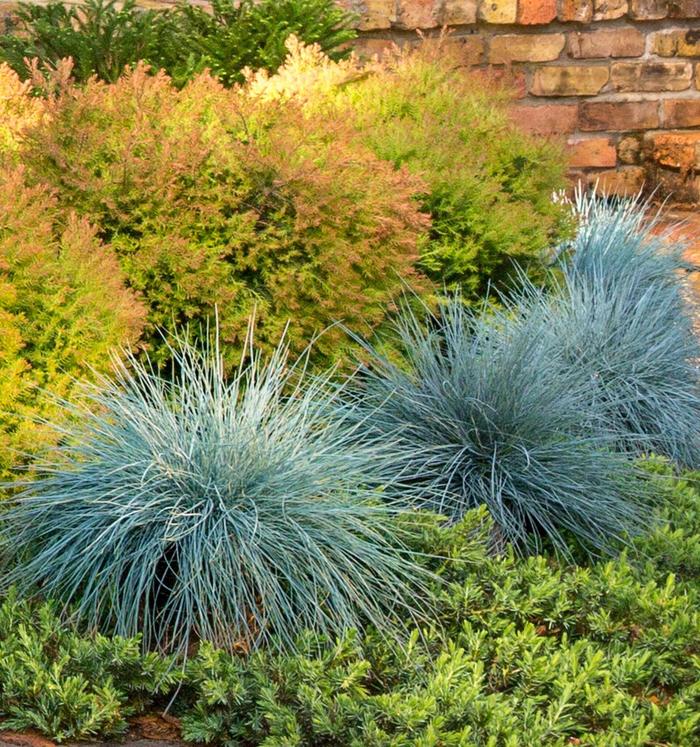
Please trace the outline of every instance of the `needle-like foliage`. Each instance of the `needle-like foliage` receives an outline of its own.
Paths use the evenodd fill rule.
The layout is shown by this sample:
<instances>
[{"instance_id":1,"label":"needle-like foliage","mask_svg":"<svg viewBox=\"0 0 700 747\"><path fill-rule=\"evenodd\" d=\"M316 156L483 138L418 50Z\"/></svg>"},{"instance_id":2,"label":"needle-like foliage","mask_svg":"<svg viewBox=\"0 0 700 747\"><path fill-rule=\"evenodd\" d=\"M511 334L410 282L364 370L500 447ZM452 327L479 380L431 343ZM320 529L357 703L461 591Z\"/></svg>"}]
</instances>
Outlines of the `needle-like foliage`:
<instances>
[{"instance_id":1,"label":"needle-like foliage","mask_svg":"<svg viewBox=\"0 0 700 747\"><path fill-rule=\"evenodd\" d=\"M177 371L168 381L133 357L115 364L114 375L84 389L85 404L68 405L79 425L63 430L63 444L36 465L36 478L17 485L19 501L3 515L2 551L10 565L4 581L27 593L37 589L75 609L76 619L129 636L142 631L147 646L183 651L195 640L205 639L233 651L270 641L288 648L303 628L334 635L369 621L386 631L398 611L405 622L418 607L422 575L400 544L406 524L395 520L396 509L378 499L371 486L389 481L388 445L357 442L352 426L325 418L335 394L325 378L308 379L301 364L290 365L284 343L266 363L255 352L227 384L217 349L202 353L182 339L171 348Z\"/></svg>"},{"instance_id":2,"label":"needle-like foliage","mask_svg":"<svg viewBox=\"0 0 700 747\"><path fill-rule=\"evenodd\" d=\"M396 327L406 358L397 364L369 347L370 363L358 376L346 406L359 418L367 418L369 438L400 432L407 458L397 451L396 471L418 474L411 491L416 501L457 519L473 506L486 504L505 537L522 549L537 547L545 537L566 552L571 535L590 551L605 551L644 516L644 510L627 499L634 478L627 455L613 451L598 412L590 406L590 390L584 375L561 360L547 335L541 335L541 318L516 307L500 312L486 308L480 316L468 311L458 296L448 301L439 317L429 315L425 323L406 307Z\"/></svg>"},{"instance_id":3,"label":"needle-like foliage","mask_svg":"<svg viewBox=\"0 0 700 747\"><path fill-rule=\"evenodd\" d=\"M595 196L578 196L576 206L582 223L570 251L561 264L564 280L559 294L546 305L542 329L560 349L566 364L585 372L592 389L591 398L604 407L622 439L642 451L654 451L665 455L685 466L700 466L700 380L697 373L700 348L694 327L698 309L689 286L682 244L647 219L649 205L636 201L606 203ZM532 298L542 297L530 290Z\"/></svg>"}]
</instances>

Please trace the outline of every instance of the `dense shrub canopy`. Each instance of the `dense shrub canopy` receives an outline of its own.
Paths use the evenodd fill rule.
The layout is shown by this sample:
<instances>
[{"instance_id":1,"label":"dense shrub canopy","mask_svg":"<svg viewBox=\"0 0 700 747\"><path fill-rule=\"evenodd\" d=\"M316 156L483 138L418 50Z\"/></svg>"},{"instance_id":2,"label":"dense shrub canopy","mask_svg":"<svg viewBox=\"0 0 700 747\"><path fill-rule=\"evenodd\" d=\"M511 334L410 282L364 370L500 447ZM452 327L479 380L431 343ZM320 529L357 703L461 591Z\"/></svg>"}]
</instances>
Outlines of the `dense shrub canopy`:
<instances>
[{"instance_id":1,"label":"dense shrub canopy","mask_svg":"<svg viewBox=\"0 0 700 747\"><path fill-rule=\"evenodd\" d=\"M150 75L140 66L111 85L92 80L82 88L69 87L47 102L48 121L27 136L23 157L30 182L46 182L57 191L62 206L92 220L117 253L130 285L142 293L149 307L150 330L203 321L219 306L222 338L230 361L239 357L252 308L257 310L259 345L270 351L290 319L289 341L297 352L316 334L338 319L357 331L371 329L380 324L405 278L421 286L413 267L418 255L417 243L428 222L412 199L422 186L417 178L378 159L353 140L346 126L337 119L303 116L294 105L254 100L238 90L229 91L204 74L178 92L165 75ZM334 328L317 343L318 357L340 358L345 335ZM162 349L162 340L157 332L147 338L152 347Z\"/></svg>"},{"instance_id":2,"label":"dense shrub canopy","mask_svg":"<svg viewBox=\"0 0 700 747\"><path fill-rule=\"evenodd\" d=\"M144 321L145 310L132 293L124 288L118 264L110 248L100 243L93 228L85 220L69 215L65 221L56 200L45 187L24 187L22 171L0 171L0 476L7 477L7 470L57 436L39 420L58 412L54 396L67 397L75 386L75 378L109 366L111 348L137 342Z\"/></svg>"},{"instance_id":3,"label":"dense shrub canopy","mask_svg":"<svg viewBox=\"0 0 700 747\"><path fill-rule=\"evenodd\" d=\"M308 110L320 109L351 119L359 137L376 155L398 167L405 166L425 180L426 188L418 198L421 209L432 216L432 228L422 241L420 267L438 283L461 291L465 300L472 302L486 294L490 286L503 287L513 274L515 263L539 274L551 243L566 226L564 209L552 201L552 193L561 187L566 163L556 143L528 136L512 124L508 114L509 91L465 70L445 43L387 54L381 61L359 66L356 61L332 62L317 48L307 48L291 39L289 59L276 75L258 74L251 77L251 91L264 98L300 99Z\"/></svg>"},{"instance_id":4,"label":"dense shrub canopy","mask_svg":"<svg viewBox=\"0 0 700 747\"><path fill-rule=\"evenodd\" d=\"M183 341L172 352L177 375L167 381L131 356L114 374L83 390L84 400L65 408L72 424L63 445L42 455L34 465L35 479L17 482L17 502L2 515L0 550L10 568L0 584L16 583L24 595L37 589L74 607L77 619L130 636L142 631L146 645L185 652L197 640L206 640L233 651L272 641L288 650L303 629L334 635L371 622L384 631L403 626L421 606L420 592L425 576L404 550L394 509L382 504L371 486L396 480L389 462L391 443L357 443L345 423L326 417L335 395L323 377L303 381L303 358L296 368L288 362L286 347L281 346L266 364L254 353L228 384L216 350L204 355Z\"/></svg>"}]
</instances>

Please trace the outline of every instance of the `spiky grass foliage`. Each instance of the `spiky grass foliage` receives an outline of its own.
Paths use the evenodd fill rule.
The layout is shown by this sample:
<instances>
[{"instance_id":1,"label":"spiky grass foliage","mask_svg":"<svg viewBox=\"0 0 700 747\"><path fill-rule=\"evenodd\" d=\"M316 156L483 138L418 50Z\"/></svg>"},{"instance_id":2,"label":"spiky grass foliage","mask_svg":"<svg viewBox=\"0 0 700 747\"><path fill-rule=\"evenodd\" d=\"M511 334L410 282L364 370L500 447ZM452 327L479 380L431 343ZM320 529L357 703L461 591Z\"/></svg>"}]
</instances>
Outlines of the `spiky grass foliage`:
<instances>
[{"instance_id":1,"label":"spiky grass foliage","mask_svg":"<svg viewBox=\"0 0 700 747\"><path fill-rule=\"evenodd\" d=\"M486 308L480 316L469 311L458 296L447 301L439 318L428 314L425 322L406 306L396 326L406 359L396 364L368 346L370 361L349 391L346 407L369 423L363 433L373 439L399 432L404 450L396 453L396 472L419 475L409 492L418 503L457 519L470 508L485 503L504 536L522 550L537 548L545 538L567 553L567 543L572 537L590 552L605 551L642 520L646 509L627 500L635 478L627 456L608 448L605 423L590 403L590 390L584 375L557 356L548 336L540 335L540 320L513 307L506 311Z\"/></svg>"},{"instance_id":2,"label":"spiky grass foliage","mask_svg":"<svg viewBox=\"0 0 700 747\"><path fill-rule=\"evenodd\" d=\"M576 206L582 225L562 265L563 281L559 294L543 308L542 330L559 349L567 365L585 372L592 389L591 398L604 407L622 439L639 450L661 453L688 467L700 466L700 380L697 372L700 349L694 327L698 309L689 285L682 245L647 219L650 206L638 200L606 202L595 196L578 196ZM530 303L541 296L530 288Z\"/></svg>"},{"instance_id":3,"label":"spiky grass foliage","mask_svg":"<svg viewBox=\"0 0 700 747\"><path fill-rule=\"evenodd\" d=\"M618 281L634 279L637 296L651 286L661 286L675 289L680 296L686 297L685 271L690 268L683 256L685 248L683 242L674 237L676 226L663 227L663 213L658 209L655 214L651 202L638 197L631 199L605 198L594 190L587 192L577 190L573 205L578 228L573 240L563 247L567 250L560 254L561 266L567 277L614 290Z\"/></svg>"},{"instance_id":4,"label":"spiky grass foliage","mask_svg":"<svg viewBox=\"0 0 700 747\"><path fill-rule=\"evenodd\" d=\"M147 646L184 651L193 640L205 639L230 650L271 642L288 648L302 629L333 635L369 621L387 631L397 611L405 622L417 608L422 574L401 549L404 522L395 522L395 509L379 500L370 485L389 481L388 447L371 441L358 445L346 423L325 418L334 395L323 377L309 380L299 365L290 365L284 342L266 363L255 352L227 384L218 351L201 353L183 339L171 348L179 374L167 381L131 355L124 364L116 361L114 375L84 389L84 405L66 405L81 425L62 431L63 445L36 464L36 479L18 484L19 501L3 515L2 549L10 567L3 585L15 584L25 594L37 589L75 609L75 619L126 635L142 632Z\"/></svg>"}]
</instances>

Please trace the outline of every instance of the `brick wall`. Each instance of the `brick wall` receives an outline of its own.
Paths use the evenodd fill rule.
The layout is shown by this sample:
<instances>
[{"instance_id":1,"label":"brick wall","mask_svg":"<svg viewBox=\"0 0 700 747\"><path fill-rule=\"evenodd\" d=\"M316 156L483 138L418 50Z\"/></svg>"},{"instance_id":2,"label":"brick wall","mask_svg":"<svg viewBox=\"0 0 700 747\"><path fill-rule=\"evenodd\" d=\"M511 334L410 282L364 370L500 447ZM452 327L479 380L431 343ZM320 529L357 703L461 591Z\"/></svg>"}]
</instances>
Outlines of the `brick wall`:
<instances>
[{"instance_id":1,"label":"brick wall","mask_svg":"<svg viewBox=\"0 0 700 747\"><path fill-rule=\"evenodd\" d=\"M684 202L700 201L700 0L338 0L359 14L360 48L373 53L391 42L406 43L416 40L416 28L431 36L446 25L454 30L448 41L460 48L465 63L506 71L514 77L519 96L512 115L524 127L543 136L565 137L568 144L572 177L593 182L599 180L607 191L634 193L644 184Z\"/></svg>"}]
</instances>

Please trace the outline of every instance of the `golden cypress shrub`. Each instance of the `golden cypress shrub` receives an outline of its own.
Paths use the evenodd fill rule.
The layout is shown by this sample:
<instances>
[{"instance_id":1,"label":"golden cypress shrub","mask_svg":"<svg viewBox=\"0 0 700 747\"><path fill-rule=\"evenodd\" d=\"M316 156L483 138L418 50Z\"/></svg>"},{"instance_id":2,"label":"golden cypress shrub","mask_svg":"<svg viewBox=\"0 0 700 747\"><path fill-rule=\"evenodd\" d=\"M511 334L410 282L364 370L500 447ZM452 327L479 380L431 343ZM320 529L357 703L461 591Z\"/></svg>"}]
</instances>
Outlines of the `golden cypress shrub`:
<instances>
[{"instance_id":1,"label":"golden cypress shrub","mask_svg":"<svg viewBox=\"0 0 700 747\"><path fill-rule=\"evenodd\" d=\"M145 310L133 293L124 287L121 272L113 252L96 238L96 230L83 219L71 214L64 217L55 197L43 186L26 188L22 170L0 171L0 476L5 477L9 469L23 462L27 456L55 438L55 434L39 421L55 412L54 397L70 397L77 377L109 366L111 349L137 342L144 321Z\"/></svg>"}]
</instances>

